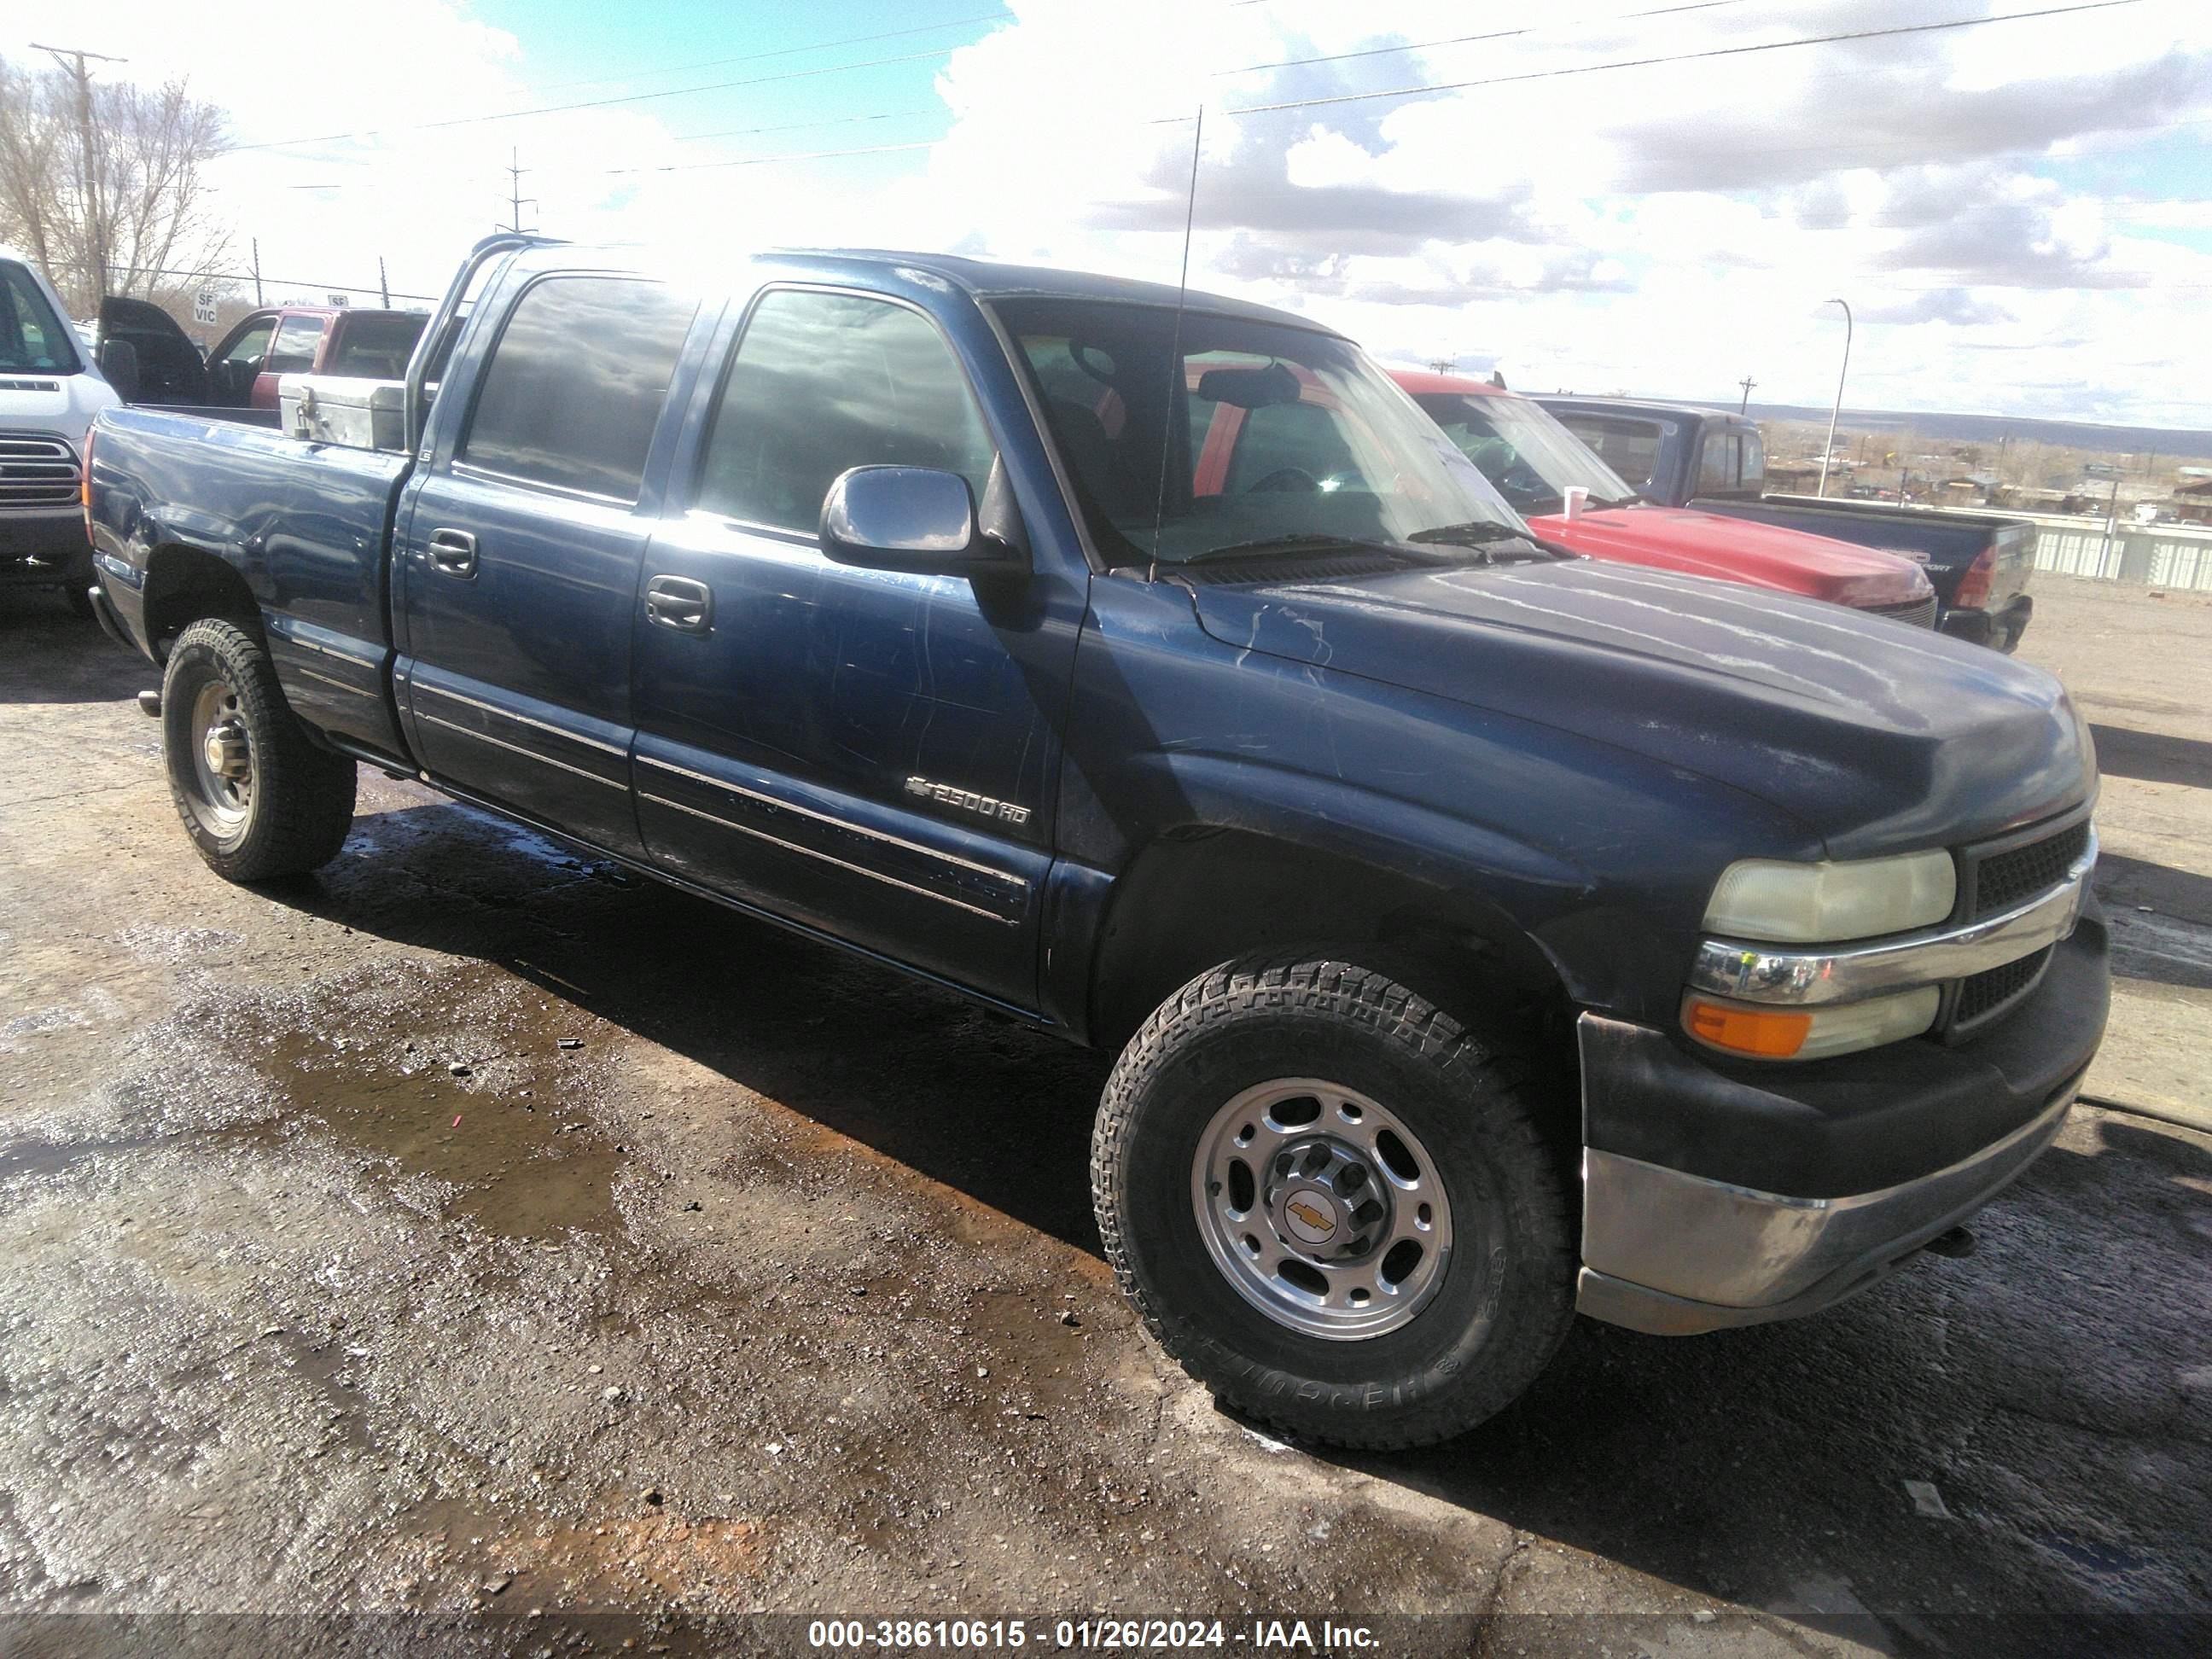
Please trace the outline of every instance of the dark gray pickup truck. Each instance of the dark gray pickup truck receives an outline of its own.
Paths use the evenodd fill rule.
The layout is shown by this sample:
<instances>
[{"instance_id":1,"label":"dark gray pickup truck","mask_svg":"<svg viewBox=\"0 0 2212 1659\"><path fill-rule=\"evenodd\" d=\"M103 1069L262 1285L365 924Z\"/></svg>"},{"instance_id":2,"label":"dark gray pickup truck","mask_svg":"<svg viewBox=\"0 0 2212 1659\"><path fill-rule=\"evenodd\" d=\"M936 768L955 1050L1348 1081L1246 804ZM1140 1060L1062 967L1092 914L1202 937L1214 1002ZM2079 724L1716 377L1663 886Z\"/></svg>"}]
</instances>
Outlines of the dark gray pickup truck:
<instances>
[{"instance_id":1,"label":"dark gray pickup truck","mask_svg":"<svg viewBox=\"0 0 2212 1659\"><path fill-rule=\"evenodd\" d=\"M358 761L408 774L710 900L928 978L1034 1028L1118 1055L1097 1112L1089 1174L1105 1255L1166 1349L1227 1401L1299 1435L1373 1447L1433 1441L1501 1408L1542 1371L1576 1313L1666 1334L1806 1314L1871 1283L1987 1201L2057 1134L2105 1023L2107 939L2089 889L2097 772L2087 729L2053 678L1919 629L1817 602L1547 550L1448 437L1349 341L1303 318L1168 288L924 254L794 252L722 265L695 289L623 253L506 240L471 256L484 288L429 398L450 300L410 367L405 427L384 450L313 442L206 411L110 410L93 434L89 509L106 623L163 667L157 707L177 811L206 862L234 881L295 876L345 854ZM698 1019L745 986L702 983Z\"/></svg>"},{"instance_id":2,"label":"dark gray pickup truck","mask_svg":"<svg viewBox=\"0 0 2212 1659\"><path fill-rule=\"evenodd\" d=\"M1687 404L1554 395L1535 398L1651 501L1778 525L1900 555L1923 566L1939 604L1938 627L1945 633L2008 653L2015 649L2033 613L2028 586L2034 540L2033 526L1997 515L1929 511L1874 501L1764 494L1764 447L1757 423L1742 416Z\"/></svg>"}]
</instances>

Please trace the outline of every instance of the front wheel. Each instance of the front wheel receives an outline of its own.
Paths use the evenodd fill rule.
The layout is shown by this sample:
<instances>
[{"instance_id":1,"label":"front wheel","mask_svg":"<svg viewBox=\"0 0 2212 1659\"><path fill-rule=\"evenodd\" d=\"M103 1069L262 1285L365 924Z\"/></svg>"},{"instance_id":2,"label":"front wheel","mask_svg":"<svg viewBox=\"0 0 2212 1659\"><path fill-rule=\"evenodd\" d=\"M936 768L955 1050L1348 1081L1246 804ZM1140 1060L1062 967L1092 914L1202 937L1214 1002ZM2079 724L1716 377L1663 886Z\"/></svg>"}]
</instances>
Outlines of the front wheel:
<instances>
[{"instance_id":1,"label":"front wheel","mask_svg":"<svg viewBox=\"0 0 2212 1659\"><path fill-rule=\"evenodd\" d=\"M162 691L163 752L171 792L181 820L204 861L228 880L248 883L309 872L335 857L349 829L356 802L356 769L352 761L317 746L287 705L266 650L246 631L228 622L207 618L185 628L167 655Z\"/></svg>"},{"instance_id":2,"label":"front wheel","mask_svg":"<svg viewBox=\"0 0 2212 1659\"><path fill-rule=\"evenodd\" d=\"M1399 1448L1437 1442L1470 1429L1521 1395L1547 1365L1570 1327L1574 1268L1561 1178L1539 1133L1527 1069L1387 974L1320 952L1249 957L1202 974L1158 1009L1126 1048L1107 1085L1093 1139L1093 1194L1106 1253L1122 1285L1167 1351L1231 1407L1299 1437L1354 1447Z\"/></svg>"}]
</instances>

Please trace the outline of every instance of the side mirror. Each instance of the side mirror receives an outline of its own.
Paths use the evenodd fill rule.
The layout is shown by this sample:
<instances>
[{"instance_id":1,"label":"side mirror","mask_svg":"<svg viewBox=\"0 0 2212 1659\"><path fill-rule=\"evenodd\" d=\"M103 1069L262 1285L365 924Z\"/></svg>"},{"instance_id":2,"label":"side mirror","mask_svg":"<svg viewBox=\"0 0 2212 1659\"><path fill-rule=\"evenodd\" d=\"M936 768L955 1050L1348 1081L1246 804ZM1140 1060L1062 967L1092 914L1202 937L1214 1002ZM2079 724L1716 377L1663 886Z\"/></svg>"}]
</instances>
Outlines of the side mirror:
<instances>
[{"instance_id":1,"label":"side mirror","mask_svg":"<svg viewBox=\"0 0 2212 1659\"><path fill-rule=\"evenodd\" d=\"M96 353L96 361L100 370L124 404L137 402L141 393L139 360L135 344L126 340L111 337L102 341Z\"/></svg>"},{"instance_id":2,"label":"side mirror","mask_svg":"<svg viewBox=\"0 0 2212 1659\"><path fill-rule=\"evenodd\" d=\"M873 465L849 469L835 479L824 498L818 526L823 554L834 562L857 567L921 573L975 576L1002 574L1025 568L1025 555L1006 537L979 529L973 496L967 481L957 473L929 468Z\"/></svg>"}]
</instances>

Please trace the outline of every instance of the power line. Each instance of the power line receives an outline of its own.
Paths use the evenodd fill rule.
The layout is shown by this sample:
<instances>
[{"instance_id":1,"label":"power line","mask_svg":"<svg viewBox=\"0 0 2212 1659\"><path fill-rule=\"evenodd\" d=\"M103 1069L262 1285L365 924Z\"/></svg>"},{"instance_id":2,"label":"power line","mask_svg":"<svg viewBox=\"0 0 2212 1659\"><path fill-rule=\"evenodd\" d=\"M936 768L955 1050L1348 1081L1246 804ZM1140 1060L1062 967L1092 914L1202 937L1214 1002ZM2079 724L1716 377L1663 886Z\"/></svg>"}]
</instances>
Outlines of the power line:
<instances>
[{"instance_id":1,"label":"power line","mask_svg":"<svg viewBox=\"0 0 2212 1659\"><path fill-rule=\"evenodd\" d=\"M693 71L746 62L762 61L846 46L872 43L980 22L1012 19L1014 15L1001 7L992 11L945 20L939 22L757 52L630 71L626 74L551 83L538 89L544 93L585 86L613 84L654 75Z\"/></svg>"},{"instance_id":2,"label":"power line","mask_svg":"<svg viewBox=\"0 0 2212 1659\"><path fill-rule=\"evenodd\" d=\"M1589 64L1575 65L1452 82L1428 83L1373 91L1334 94L1229 109L1228 115L1249 115L1414 96L1609 71L1739 56L1787 49L1965 29L1993 24L2089 12L2142 3L2144 0L2087 0L2081 3L1975 18L1862 30ZM1188 117L1159 118L1154 125L1169 125Z\"/></svg>"},{"instance_id":3,"label":"power line","mask_svg":"<svg viewBox=\"0 0 2212 1659\"><path fill-rule=\"evenodd\" d=\"M941 140L929 139L910 143L748 157L708 161L605 169L609 177L763 166L793 161L817 161L845 157L917 151L932 149Z\"/></svg>"},{"instance_id":4,"label":"power line","mask_svg":"<svg viewBox=\"0 0 2212 1659\"><path fill-rule=\"evenodd\" d=\"M1560 27L1559 20L1547 23L1395 46L1367 48L1327 55L1271 62L1211 72L1218 78L1267 70L1347 61L1550 33ZM1635 12L1595 14L1565 21L1575 24L1624 22L1645 18L1717 9L1746 3L1747 0L1693 0L1689 3L1680 3Z\"/></svg>"},{"instance_id":5,"label":"power line","mask_svg":"<svg viewBox=\"0 0 2212 1659\"><path fill-rule=\"evenodd\" d=\"M786 71L767 76L647 93L385 128L358 130L231 147L230 153L287 149L308 144L379 137L398 132L431 131L625 105L702 93L752 87L943 57L959 47L954 46L856 62Z\"/></svg>"}]
</instances>

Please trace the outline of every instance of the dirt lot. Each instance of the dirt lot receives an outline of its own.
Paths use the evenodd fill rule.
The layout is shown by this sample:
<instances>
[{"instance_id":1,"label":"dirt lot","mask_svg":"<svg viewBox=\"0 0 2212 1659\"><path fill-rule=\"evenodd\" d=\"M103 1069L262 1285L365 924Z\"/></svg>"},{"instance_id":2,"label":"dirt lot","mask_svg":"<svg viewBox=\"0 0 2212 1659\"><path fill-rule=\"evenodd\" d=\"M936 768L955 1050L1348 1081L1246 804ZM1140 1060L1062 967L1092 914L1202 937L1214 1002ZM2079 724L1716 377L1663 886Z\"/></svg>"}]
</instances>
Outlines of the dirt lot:
<instances>
[{"instance_id":1,"label":"dirt lot","mask_svg":"<svg viewBox=\"0 0 2212 1659\"><path fill-rule=\"evenodd\" d=\"M598 1650L805 1644L805 1627L715 1625L744 1611L885 1616L1157 1614L1503 1613L1487 1625L1393 1626L1387 1642L1510 1654L2206 1650L2212 1618L2212 602L2045 580L2025 655L2063 672L2095 722L2106 770L2104 880L2128 975L2094 1094L2158 1115L2082 1108L2054 1151L1984 1216L1972 1259L1927 1261L1822 1318L1674 1343L1583 1323L1534 1395L1464 1442L1418 1456L1333 1461L1277 1446L1223 1416L1152 1348L1112 1291L1087 1211L1084 1149L1103 1065L924 989L569 854L410 785L364 777L363 813L343 859L316 881L249 893L209 875L176 826L136 692L152 673L43 599L10 599L0 627L0 1650L16 1651Z\"/></svg>"}]
</instances>

